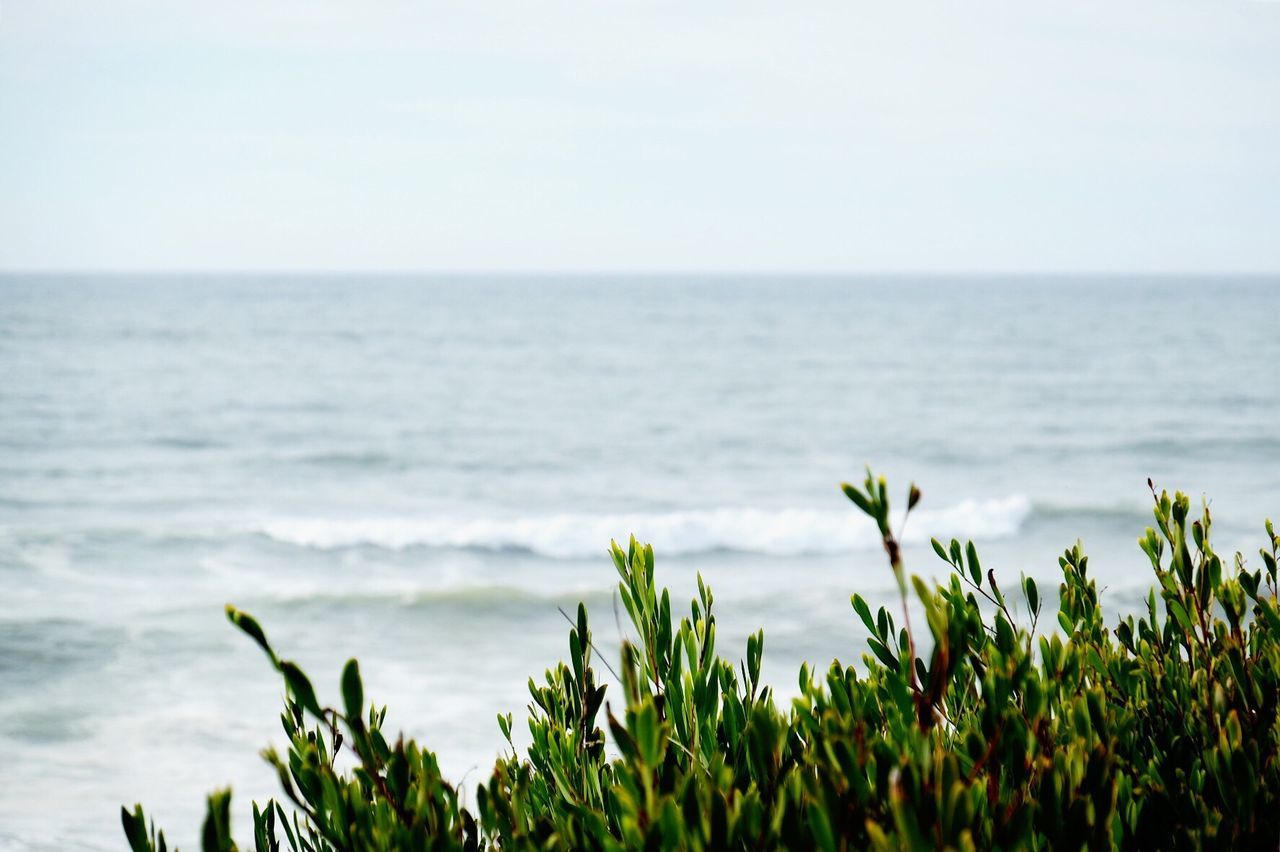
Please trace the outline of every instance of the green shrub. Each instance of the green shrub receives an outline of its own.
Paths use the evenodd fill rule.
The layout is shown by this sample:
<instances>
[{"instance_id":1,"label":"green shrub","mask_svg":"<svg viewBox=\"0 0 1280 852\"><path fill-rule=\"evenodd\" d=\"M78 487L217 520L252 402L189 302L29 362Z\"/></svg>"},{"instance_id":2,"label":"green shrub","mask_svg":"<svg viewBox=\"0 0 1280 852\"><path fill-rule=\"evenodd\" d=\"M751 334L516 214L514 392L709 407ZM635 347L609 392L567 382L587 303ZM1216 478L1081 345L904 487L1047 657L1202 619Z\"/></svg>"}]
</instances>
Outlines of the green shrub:
<instances>
[{"instance_id":1,"label":"green shrub","mask_svg":"<svg viewBox=\"0 0 1280 852\"><path fill-rule=\"evenodd\" d=\"M1105 628L1094 581L1079 543L1062 554L1057 634L1037 635L1043 600L1030 577L1006 594L970 544L932 542L950 569L948 583L934 586L906 573L890 518L885 482L869 475L861 488L845 484L846 496L876 522L901 595L901 620L853 595L852 608L870 634L860 669L834 662L822 676L802 667L799 697L783 709L760 679L763 633L752 635L738 666L716 654L712 591L701 582L686 617L673 614L669 592L656 586L653 550L632 540L626 550L612 544L620 595L638 639L623 646L617 696L596 681L588 614L580 604L569 638L569 659L529 684L531 744L522 758L513 746L464 808L430 752L402 737L390 742L382 730L385 711L366 702L356 660L342 671L340 706L322 704L305 673L277 653L252 617L228 606L229 619L260 645L285 682L288 754L263 753L278 774L288 808L274 801L253 809L255 850L345 850L527 848L637 849L812 848L1174 848L1276 846L1280 833L1279 612L1277 606L1277 538L1269 521L1261 569L1249 571L1239 553L1228 567L1211 546L1209 509L1192 518L1187 496L1155 495L1155 524L1139 540L1157 579L1143 615ZM231 850L229 791L211 795L202 839L206 850ZM124 830L134 851L166 848L139 808L123 811ZM345 772L334 765L342 747L354 754L356 766ZM923 612L923 631L909 619L909 593ZM513 721L508 714L497 721L509 743ZM907 514L920 499L911 487Z\"/></svg>"}]
</instances>

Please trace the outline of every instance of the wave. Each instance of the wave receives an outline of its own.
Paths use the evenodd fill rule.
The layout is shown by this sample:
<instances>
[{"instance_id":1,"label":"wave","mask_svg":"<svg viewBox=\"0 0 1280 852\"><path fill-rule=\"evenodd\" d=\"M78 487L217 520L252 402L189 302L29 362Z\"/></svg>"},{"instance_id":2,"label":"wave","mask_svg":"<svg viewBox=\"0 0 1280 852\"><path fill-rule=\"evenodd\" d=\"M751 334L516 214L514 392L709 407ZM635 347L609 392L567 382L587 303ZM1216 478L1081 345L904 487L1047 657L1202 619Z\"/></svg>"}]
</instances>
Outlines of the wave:
<instances>
[{"instance_id":1,"label":"wave","mask_svg":"<svg viewBox=\"0 0 1280 852\"><path fill-rule=\"evenodd\" d=\"M1111 522L1127 524L1134 527L1136 533L1152 522L1152 512L1148 501L1118 502L1090 504L1061 501L1037 501L1033 505L1033 519L1054 522Z\"/></svg>"},{"instance_id":2,"label":"wave","mask_svg":"<svg viewBox=\"0 0 1280 852\"><path fill-rule=\"evenodd\" d=\"M493 551L520 551L553 558L582 558L600 555L610 539L625 540L630 533L652 544L663 555L686 555L730 551L777 556L831 554L880 546L874 523L852 510L724 508L660 513L600 514L561 514L538 517L494 518L377 518L363 519L289 518L273 520L254 526L251 530L281 543L322 550L368 547L392 550L435 548ZM1005 538L1016 535L1033 510L1030 500L1021 494L1003 498L965 501L941 510L915 512L904 536L907 544L926 542L929 537L973 539Z\"/></svg>"},{"instance_id":3,"label":"wave","mask_svg":"<svg viewBox=\"0 0 1280 852\"><path fill-rule=\"evenodd\" d=\"M323 587L291 587L245 597L246 605L256 606L261 603L284 609L371 607L385 607L400 610L427 610L443 608L452 612L473 611L489 612L511 610L522 612L533 610L554 612L557 604L570 611L580 602L591 608L607 608L612 602L612 588L570 587L550 591L529 589L510 585L473 585L432 588L401 588L389 587L370 591L363 588L350 590L334 589L331 584Z\"/></svg>"}]
</instances>

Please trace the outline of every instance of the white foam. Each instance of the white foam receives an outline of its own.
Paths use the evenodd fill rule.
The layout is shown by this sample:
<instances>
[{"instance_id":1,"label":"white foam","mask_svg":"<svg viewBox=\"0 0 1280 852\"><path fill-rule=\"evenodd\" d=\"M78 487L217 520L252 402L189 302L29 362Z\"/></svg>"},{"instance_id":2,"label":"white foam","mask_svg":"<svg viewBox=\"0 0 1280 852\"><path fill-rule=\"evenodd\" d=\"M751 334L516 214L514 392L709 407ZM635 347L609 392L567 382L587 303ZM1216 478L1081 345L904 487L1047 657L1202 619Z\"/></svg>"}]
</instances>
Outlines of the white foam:
<instances>
[{"instance_id":1,"label":"white foam","mask_svg":"<svg viewBox=\"0 0 1280 852\"><path fill-rule=\"evenodd\" d=\"M725 550L775 555L825 554L878 546L880 540L872 522L851 507L846 510L728 508L657 513L609 514L565 514L518 518L283 518L256 525L252 530L286 544L325 550L364 546L395 550L419 547L490 550L522 550L553 558L593 557L602 553L610 539L624 540L632 533L664 555L685 555ZM906 543L921 543L930 538L993 539L1014 536L1031 512L1031 502L1022 494L998 499L967 500L946 509L914 513L906 532Z\"/></svg>"}]
</instances>

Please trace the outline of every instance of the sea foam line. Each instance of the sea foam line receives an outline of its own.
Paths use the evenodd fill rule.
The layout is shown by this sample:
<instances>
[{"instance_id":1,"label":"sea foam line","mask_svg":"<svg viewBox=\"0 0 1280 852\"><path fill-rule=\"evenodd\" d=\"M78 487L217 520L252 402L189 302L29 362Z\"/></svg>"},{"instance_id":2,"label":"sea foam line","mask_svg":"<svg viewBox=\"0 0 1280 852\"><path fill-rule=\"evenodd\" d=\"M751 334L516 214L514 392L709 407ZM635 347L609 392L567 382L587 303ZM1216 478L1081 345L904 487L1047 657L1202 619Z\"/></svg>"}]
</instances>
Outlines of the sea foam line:
<instances>
[{"instance_id":1,"label":"sea foam line","mask_svg":"<svg viewBox=\"0 0 1280 852\"><path fill-rule=\"evenodd\" d=\"M559 514L540 517L492 518L453 517L336 519L332 518L280 518L252 526L252 531L283 543L320 550L365 547L398 550L421 547L497 551L523 551L553 558L593 557L602 553L610 539L624 540L632 532L664 555L687 555L727 550L780 556L836 553L878 546L879 536L873 524L851 507L845 510L727 508L656 513L586 514ZM921 543L930 537L987 540L1014 536L1031 513L1031 501L1021 494L1003 498L965 501L947 508L914 512L905 536L906 543Z\"/></svg>"}]
</instances>

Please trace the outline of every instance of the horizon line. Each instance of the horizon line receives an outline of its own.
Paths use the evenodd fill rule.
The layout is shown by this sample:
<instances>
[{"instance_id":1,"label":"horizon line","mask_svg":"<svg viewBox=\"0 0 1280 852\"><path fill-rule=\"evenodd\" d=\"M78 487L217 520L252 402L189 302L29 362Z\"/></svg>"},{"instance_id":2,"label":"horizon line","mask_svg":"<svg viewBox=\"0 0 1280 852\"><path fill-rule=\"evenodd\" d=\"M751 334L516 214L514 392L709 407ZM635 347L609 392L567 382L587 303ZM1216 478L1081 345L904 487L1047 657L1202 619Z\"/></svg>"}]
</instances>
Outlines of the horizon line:
<instances>
[{"instance_id":1,"label":"horizon line","mask_svg":"<svg viewBox=\"0 0 1280 852\"><path fill-rule=\"evenodd\" d=\"M1052 279L1073 278L1113 278L1122 277L1156 279L1181 278L1280 278L1280 268L1273 270L1196 269L1192 270L1116 269L1055 270L1051 269L969 270L923 269L811 269L655 268L651 269L585 268L548 269L418 268L257 268L245 267L223 268L94 268L18 267L0 269L0 277L26 276L39 277L83 276L98 277L188 277L211 276L240 277L444 277L575 278L599 276L616 278L719 277L777 278L782 277L827 278L1030 278Z\"/></svg>"}]
</instances>

